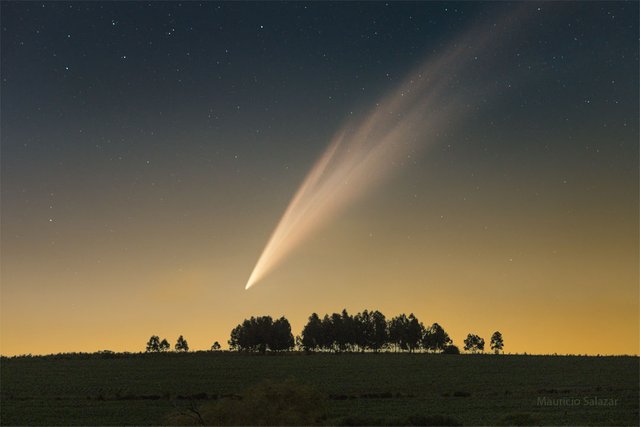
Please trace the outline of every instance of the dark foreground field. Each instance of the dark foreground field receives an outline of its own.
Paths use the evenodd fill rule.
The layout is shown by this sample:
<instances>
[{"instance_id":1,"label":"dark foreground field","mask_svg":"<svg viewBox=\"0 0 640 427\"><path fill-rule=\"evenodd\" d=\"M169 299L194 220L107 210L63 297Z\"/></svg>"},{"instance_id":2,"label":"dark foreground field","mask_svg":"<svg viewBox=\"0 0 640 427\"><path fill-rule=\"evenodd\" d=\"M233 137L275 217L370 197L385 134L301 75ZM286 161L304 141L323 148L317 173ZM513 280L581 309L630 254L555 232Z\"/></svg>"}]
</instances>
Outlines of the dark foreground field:
<instances>
[{"instance_id":1,"label":"dark foreground field","mask_svg":"<svg viewBox=\"0 0 640 427\"><path fill-rule=\"evenodd\" d=\"M223 399L230 395L240 396L250 386L266 379L281 380L292 378L301 383L310 385L326 397L326 416L323 422L330 425L350 423L379 423L412 415L431 416L441 415L465 425L485 425L531 423L547 425L638 425L639 361L638 357L598 357L388 354L341 354L252 356L239 354L202 352L189 354L156 354L111 358L92 357L61 359L31 358L1 359L1 424L6 425L121 425L126 424L145 425L164 424L175 409L189 404L206 405L208 400Z\"/></svg>"}]
</instances>

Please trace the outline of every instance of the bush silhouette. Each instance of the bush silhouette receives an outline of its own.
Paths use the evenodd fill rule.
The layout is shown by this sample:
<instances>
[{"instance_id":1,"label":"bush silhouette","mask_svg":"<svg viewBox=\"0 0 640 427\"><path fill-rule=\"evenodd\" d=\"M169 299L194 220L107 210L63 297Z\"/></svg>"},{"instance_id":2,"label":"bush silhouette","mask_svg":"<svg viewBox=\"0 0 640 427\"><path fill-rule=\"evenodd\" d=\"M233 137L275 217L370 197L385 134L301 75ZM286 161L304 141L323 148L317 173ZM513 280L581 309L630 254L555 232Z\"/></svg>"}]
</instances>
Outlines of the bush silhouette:
<instances>
[{"instance_id":1,"label":"bush silhouette","mask_svg":"<svg viewBox=\"0 0 640 427\"><path fill-rule=\"evenodd\" d=\"M460 353L460 351L458 347L454 345L448 345L443 349L442 353L445 354L450 354L459 355Z\"/></svg>"},{"instance_id":2,"label":"bush silhouette","mask_svg":"<svg viewBox=\"0 0 640 427\"><path fill-rule=\"evenodd\" d=\"M200 408L193 407L178 411L168 417L167 422L171 425L257 425L261 426L270 425L316 425L324 418L325 397L312 388L289 379L281 382L266 381L248 389L241 398L225 398L218 401L204 404Z\"/></svg>"}]
</instances>

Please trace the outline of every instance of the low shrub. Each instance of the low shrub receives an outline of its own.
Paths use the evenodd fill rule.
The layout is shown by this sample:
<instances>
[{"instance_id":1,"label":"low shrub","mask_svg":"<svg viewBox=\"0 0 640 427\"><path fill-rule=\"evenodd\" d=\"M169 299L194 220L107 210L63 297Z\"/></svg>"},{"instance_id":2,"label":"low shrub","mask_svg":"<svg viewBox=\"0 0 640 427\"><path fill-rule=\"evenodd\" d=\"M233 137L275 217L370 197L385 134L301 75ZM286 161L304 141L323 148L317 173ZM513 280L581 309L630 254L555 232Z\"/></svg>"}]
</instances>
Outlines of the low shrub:
<instances>
[{"instance_id":1,"label":"low shrub","mask_svg":"<svg viewBox=\"0 0 640 427\"><path fill-rule=\"evenodd\" d=\"M175 412L169 415L166 420L168 425L252 425L256 426L277 425L316 425L323 419L325 408L325 397L308 386L300 384L292 380L287 380L282 382L266 381L250 388L239 398L224 398L197 406L192 402L191 407L176 408Z\"/></svg>"}]
</instances>

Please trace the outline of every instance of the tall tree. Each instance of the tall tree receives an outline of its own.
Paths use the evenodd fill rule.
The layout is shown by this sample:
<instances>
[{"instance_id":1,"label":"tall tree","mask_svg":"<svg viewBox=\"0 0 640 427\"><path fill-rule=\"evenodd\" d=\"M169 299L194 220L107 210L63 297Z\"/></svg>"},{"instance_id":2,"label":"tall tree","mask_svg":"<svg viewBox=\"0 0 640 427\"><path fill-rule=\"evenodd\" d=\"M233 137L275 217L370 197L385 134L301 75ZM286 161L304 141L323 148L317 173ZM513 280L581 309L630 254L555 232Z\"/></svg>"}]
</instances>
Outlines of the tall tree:
<instances>
[{"instance_id":1,"label":"tall tree","mask_svg":"<svg viewBox=\"0 0 640 427\"><path fill-rule=\"evenodd\" d=\"M426 350L434 352L441 352L448 346L452 344L452 341L449 336L445 331L438 323L435 323L426 329L423 339L423 346Z\"/></svg>"},{"instance_id":2,"label":"tall tree","mask_svg":"<svg viewBox=\"0 0 640 427\"><path fill-rule=\"evenodd\" d=\"M408 350L412 352L419 348L421 344L424 334L425 329L423 324L411 313L407 319L408 320L406 334L406 345Z\"/></svg>"},{"instance_id":3,"label":"tall tree","mask_svg":"<svg viewBox=\"0 0 640 427\"><path fill-rule=\"evenodd\" d=\"M187 342L182 335L180 335L177 340L174 348L177 351L189 352L189 347Z\"/></svg>"},{"instance_id":4,"label":"tall tree","mask_svg":"<svg viewBox=\"0 0 640 427\"><path fill-rule=\"evenodd\" d=\"M254 321L254 328L255 332L254 339L254 343L260 353L264 354L269 349L269 345L273 342L271 338L273 333L273 319L269 316L261 316L256 318L252 318Z\"/></svg>"},{"instance_id":5,"label":"tall tree","mask_svg":"<svg viewBox=\"0 0 640 427\"><path fill-rule=\"evenodd\" d=\"M341 352L345 350L345 336L343 332L343 325L342 318L341 314L337 313L333 313L330 318L332 345L335 351Z\"/></svg>"},{"instance_id":6,"label":"tall tree","mask_svg":"<svg viewBox=\"0 0 640 427\"><path fill-rule=\"evenodd\" d=\"M152 335L146 345L146 352L156 352L160 351L160 340L158 336L154 335Z\"/></svg>"},{"instance_id":7,"label":"tall tree","mask_svg":"<svg viewBox=\"0 0 640 427\"><path fill-rule=\"evenodd\" d=\"M374 352L377 352L388 344L389 339L388 328L387 322L385 316L380 312L376 310L371 315L371 321L373 329L373 333L372 348Z\"/></svg>"},{"instance_id":8,"label":"tall tree","mask_svg":"<svg viewBox=\"0 0 640 427\"><path fill-rule=\"evenodd\" d=\"M484 350L484 346L485 342L484 339L474 334L468 334L467 338L464 341L465 346L464 347L464 351L470 351L473 353L481 352Z\"/></svg>"},{"instance_id":9,"label":"tall tree","mask_svg":"<svg viewBox=\"0 0 640 427\"><path fill-rule=\"evenodd\" d=\"M159 346L159 351L164 352L168 351L170 349L170 345L166 338L165 340L164 338L160 343Z\"/></svg>"},{"instance_id":10,"label":"tall tree","mask_svg":"<svg viewBox=\"0 0 640 427\"><path fill-rule=\"evenodd\" d=\"M323 332L322 321L316 313L312 313L302 331L301 340L302 348L309 353L315 351L324 346L322 336Z\"/></svg>"},{"instance_id":11,"label":"tall tree","mask_svg":"<svg viewBox=\"0 0 640 427\"><path fill-rule=\"evenodd\" d=\"M289 321L284 317L281 318L274 321L271 327L272 331L269 335L269 339L268 346L271 351L284 351L291 350L294 346L294 338L291 331L291 327Z\"/></svg>"},{"instance_id":12,"label":"tall tree","mask_svg":"<svg viewBox=\"0 0 640 427\"><path fill-rule=\"evenodd\" d=\"M336 339L336 327L333 321L333 318L326 313L322 320L322 341L321 346L324 350L331 351L335 351Z\"/></svg>"},{"instance_id":13,"label":"tall tree","mask_svg":"<svg viewBox=\"0 0 640 427\"><path fill-rule=\"evenodd\" d=\"M229 348L232 350L241 351L246 349L243 343L244 338L243 335L243 330L242 325L238 325L233 329L230 334L230 338L228 341Z\"/></svg>"},{"instance_id":14,"label":"tall tree","mask_svg":"<svg viewBox=\"0 0 640 427\"><path fill-rule=\"evenodd\" d=\"M504 344L502 334L498 331L495 331L491 337L490 343L491 349L496 353L494 354L498 354L503 350Z\"/></svg>"},{"instance_id":15,"label":"tall tree","mask_svg":"<svg viewBox=\"0 0 640 427\"><path fill-rule=\"evenodd\" d=\"M346 309L343 309L341 316L341 331L340 344L343 351L351 351L355 348L357 343L356 336L357 332L356 327L353 316L348 313Z\"/></svg>"},{"instance_id":16,"label":"tall tree","mask_svg":"<svg viewBox=\"0 0 640 427\"><path fill-rule=\"evenodd\" d=\"M364 351L373 347L374 333L373 320L368 310L365 310L361 313L357 313L353 318L353 323L355 339L355 345L360 351Z\"/></svg>"},{"instance_id":17,"label":"tall tree","mask_svg":"<svg viewBox=\"0 0 640 427\"><path fill-rule=\"evenodd\" d=\"M233 350L266 353L266 351L283 351L292 349L295 343L294 338L291 332L291 327L289 322L284 316L275 321L269 316L261 316L243 320L242 324L237 325L231 332L229 343L230 348Z\"/></svg>"},{"instance_id":18,"label":"tall tree","mask_svg":"<svg viewBox=\"0 0 640 427\"><path fill-rule=\"evenodd\" d=\"M390 320L388 325L389 335L389 342L394 346L395 350L407 350L408 348L407 342L408 338L407 334L408 330L409 320L405 314L402 314L395 317Z\"/></svg>"}]
</instances>

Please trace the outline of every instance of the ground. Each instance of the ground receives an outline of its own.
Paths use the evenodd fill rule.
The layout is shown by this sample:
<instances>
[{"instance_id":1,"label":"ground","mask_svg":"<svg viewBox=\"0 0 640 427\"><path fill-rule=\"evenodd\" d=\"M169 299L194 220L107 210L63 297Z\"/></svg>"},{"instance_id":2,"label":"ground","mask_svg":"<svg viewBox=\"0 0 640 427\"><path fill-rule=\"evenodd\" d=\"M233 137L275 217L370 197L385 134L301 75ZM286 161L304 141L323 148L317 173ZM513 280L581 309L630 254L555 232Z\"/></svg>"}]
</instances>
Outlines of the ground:
<instances>
[{"instance_id":1,"label":"ground","mask_svg":"<svg viewBox=\"0 0 640 427\"><path fill-rule=\"evenodd\" d=\"M338 424L362 420L382 420L417 415L428 416L443 415L465 425L485 425L529 423L548 425L639 425L639 357L594 357L572 356L386 354L286 354L262 356L220 352L200 352L188 354L159 354L70 356L66 358L3 358L1 362L1 425L163 425L175 408L193 401L200 406L208 400L241 395L247 388L266 379L281 380L290 378L313 387L327 397L325 424Z\"/></svg>"}]
</instances>

